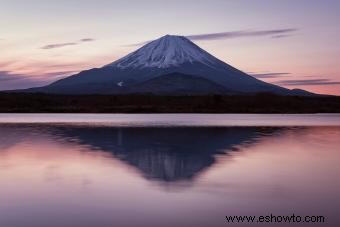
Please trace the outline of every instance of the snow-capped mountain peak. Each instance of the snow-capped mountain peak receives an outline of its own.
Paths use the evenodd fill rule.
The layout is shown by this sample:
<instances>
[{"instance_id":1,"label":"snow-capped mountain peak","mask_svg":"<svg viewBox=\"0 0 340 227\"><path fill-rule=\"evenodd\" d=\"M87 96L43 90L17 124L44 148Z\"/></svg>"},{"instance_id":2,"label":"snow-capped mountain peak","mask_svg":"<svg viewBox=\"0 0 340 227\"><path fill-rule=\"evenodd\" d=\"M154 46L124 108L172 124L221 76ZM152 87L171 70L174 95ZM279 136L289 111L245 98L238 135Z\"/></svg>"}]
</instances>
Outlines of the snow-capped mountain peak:
<instances>
[{"instance_id":1,"label":"snow-capped mountain peak","mask_svg":"<svg viewBox=\"0 0 340 227\"><path fill-rule=\"evenodd\" d=\"M249 75L216 58L202 49L185 37L181 36L166 35L145 45L132 53L106 66L83 71L79 73L55 82L45 87L37 89L36 91L45 91L58 93L85 94L93 94L97 93L106 94L128 94L133 93L148 92L160 94L183 94L183 91L189 92L185 94L201 94L238 93L244 94L262 92L272 92L278 94L290 94L289 90L278 86L261 81Z\"/></svg>"},{"instance_id":2,"label":"snow-capped mountain peak","mask_svg":"<svg viewBox=\"0 0 340 227\"><path fill-rule=\"evenodd\" d=\"M166 68L174 66L178 66L184 63L193 63L197 62L213 66L217 59L202 49L185 37L181 36L170 35L166 35L145 45L137 50L126 56L106 66L122 68L147 68L151 67L160 68Z\"/></svg>"}]
</instances>

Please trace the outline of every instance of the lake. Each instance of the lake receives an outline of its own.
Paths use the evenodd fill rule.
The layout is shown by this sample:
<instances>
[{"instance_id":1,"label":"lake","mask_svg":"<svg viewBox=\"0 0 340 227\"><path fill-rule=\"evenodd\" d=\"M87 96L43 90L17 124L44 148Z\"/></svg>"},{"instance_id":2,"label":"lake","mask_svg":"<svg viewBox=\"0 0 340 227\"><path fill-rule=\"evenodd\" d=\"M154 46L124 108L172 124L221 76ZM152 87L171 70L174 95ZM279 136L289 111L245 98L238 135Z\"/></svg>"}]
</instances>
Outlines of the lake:
<instances>
[{"instance_id":1,"label":"lake","mask_svg":"<svg viewBox=\"0 0 340 227\"><path fill-rule=\"evenodd\" d=\"M159 114L0 114L0 227L97 227L174 226L178 227L266 226L340 226L340 114L290 115ZM324 216L324 223L228 223L226 216L287 216L295 214L302 217L311 216Z\"/></svg>"}]
</instances>

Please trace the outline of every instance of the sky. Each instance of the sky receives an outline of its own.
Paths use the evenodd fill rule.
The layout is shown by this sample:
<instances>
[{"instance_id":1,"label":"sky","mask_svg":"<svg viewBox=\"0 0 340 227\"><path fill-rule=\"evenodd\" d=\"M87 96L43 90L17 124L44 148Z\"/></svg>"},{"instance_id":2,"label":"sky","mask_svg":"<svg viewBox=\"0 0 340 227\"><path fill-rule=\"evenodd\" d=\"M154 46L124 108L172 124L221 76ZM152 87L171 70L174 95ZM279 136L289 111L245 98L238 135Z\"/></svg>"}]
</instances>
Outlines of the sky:
<instances>
[{"instance_id":1,"label":"sky","mask_svg":"<svg viewBox=\"0 0 340 227\"><path fill-rule=\"evenodd\" d=\"M45 85L80 71L108 64L139 48L141 43L158 38L167 34L187 36L198 45L223 61L262 80L289 88L299 88L319 93L340 95L340 0L334 0L203 0L92 0L0 0L0 90L25 88Z\"/></svg>"}]
</instances>

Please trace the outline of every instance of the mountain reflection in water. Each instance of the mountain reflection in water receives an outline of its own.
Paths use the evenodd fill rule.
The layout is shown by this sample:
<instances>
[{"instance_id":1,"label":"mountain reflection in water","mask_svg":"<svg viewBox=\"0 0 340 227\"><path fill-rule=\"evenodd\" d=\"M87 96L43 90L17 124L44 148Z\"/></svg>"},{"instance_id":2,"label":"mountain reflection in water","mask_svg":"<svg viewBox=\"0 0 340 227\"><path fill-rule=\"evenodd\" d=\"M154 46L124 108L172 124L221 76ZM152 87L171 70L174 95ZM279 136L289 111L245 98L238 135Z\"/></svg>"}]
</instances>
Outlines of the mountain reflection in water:
<instances>
[{"instance_id":1,"label":"mountain reflection in water","mask_svg":"<svg viewBox=\"0 0 340 227\"><path fill-rule=\"evenodd\" d=\"M284 130L283 128L232 127L228 128L189 128L185 127L179 128L123 128L101 127L91 127L63 125L8 125L0 127L1 143L0 148L12 145L23 140L27 139L31 136L47 135L58 142L82 145L86 145L89 150L93 152L103 151L112 154L112 158L118 159L131 166L136 168L148 179L156 180L164 182L172 182L186 180L192 180L200 173L213 165L216 161L216 155L228 155L232 152L237 152L240 146L250 145L259 140L278 134Z\"/></svg>"}]
</instances>

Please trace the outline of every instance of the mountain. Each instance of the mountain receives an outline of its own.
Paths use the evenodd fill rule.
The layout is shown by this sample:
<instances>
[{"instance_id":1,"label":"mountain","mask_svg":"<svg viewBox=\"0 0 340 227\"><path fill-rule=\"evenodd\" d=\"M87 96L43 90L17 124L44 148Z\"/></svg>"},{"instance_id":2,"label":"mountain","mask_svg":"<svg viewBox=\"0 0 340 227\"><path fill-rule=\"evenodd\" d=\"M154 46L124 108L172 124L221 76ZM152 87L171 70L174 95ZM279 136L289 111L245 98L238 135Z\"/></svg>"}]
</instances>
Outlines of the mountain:
<instances>
[{"instance_id":1,"label":"mountain","mask_svg":"<svg viewBox=\"0 0 340 227\"><path fill-rule=\"evenodd\" d=\"M313 93L305 90L299 89L292 89L291 92L292 95L301 96L314 96L312 97L317 96L327 96L329 95L319 94Z\"/></svg>"},{"instance_id":2,"label":"mountain","mask_svg":"<svg viewBox=\"0 0 340 227\"><path fill-rule=\"evenodd\" d=\"M135 87L133 87L133 92L140 93L150 93L158 95L169 95L173 94L180 95L204 95L213 93L216 94L236 94L236 92L233 92L218 84L207 79L200 77L185 74L177 73L172 73L164 75L145 81L139 84Z\"/></svg>"},{"instance_id":3,"label":"mountain","mask_svg":"<svg viewBox=\"0 0 340 227\"><path fill-rule=\"evenodd\" d=\"M140 93L169 94L175 95L184 94L231 94L269 92L282 95L286 95L295 94L291 90L261 81L233 67L218 59L202 49L185 37L179 36L166 35L145 45L137 50L118 60L101 68L96 68L83 71L75 75L57 81L47 86L38 88L34 88L25 90L31 92L40 92L66 94L117 94Z\"/></svg>"}]
</instances>

